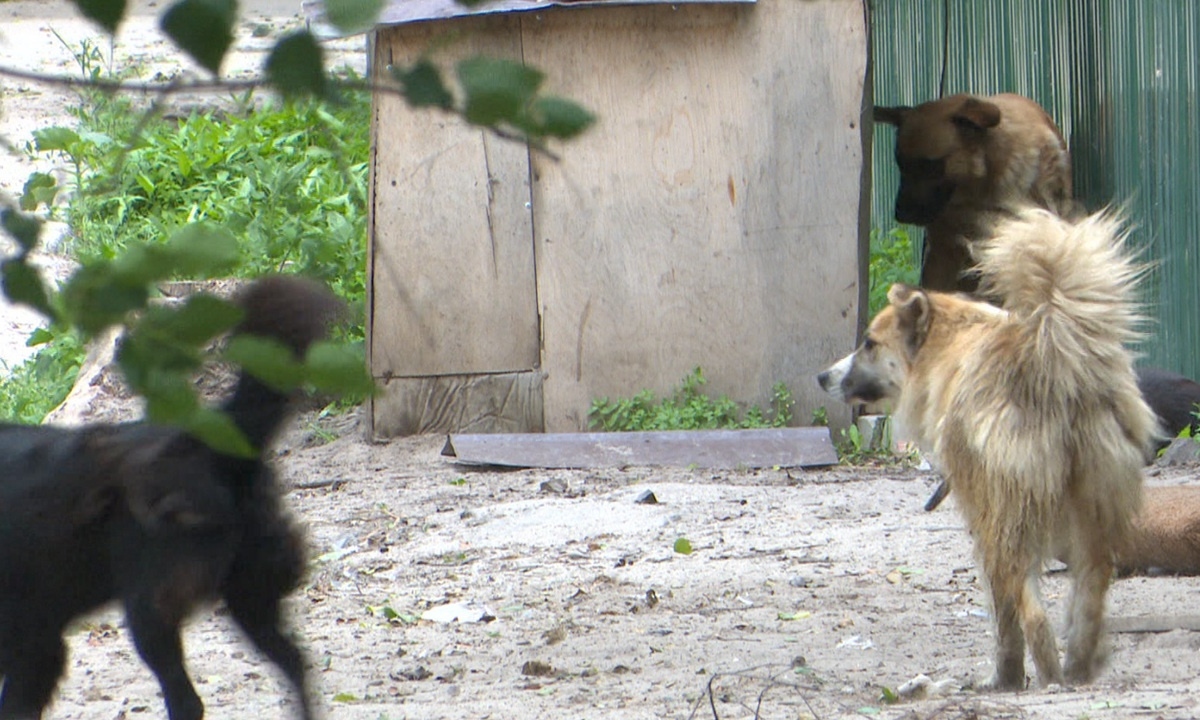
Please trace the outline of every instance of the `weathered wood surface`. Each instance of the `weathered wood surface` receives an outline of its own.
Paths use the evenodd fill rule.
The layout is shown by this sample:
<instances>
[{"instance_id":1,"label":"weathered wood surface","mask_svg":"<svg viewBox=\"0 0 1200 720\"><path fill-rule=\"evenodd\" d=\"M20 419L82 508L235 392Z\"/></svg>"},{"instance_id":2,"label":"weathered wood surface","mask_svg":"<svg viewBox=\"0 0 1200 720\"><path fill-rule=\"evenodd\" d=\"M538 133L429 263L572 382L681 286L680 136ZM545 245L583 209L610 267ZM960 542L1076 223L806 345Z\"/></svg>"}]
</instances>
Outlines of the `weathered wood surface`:
<instances>
[{"instance_id":1,"label":"weathered wood surface","mask_svg":"<svg viewBox=\"0 0 1200 720\"><path fill-rule=\"evenodd\" d=\"M756 2L753 0L490 0L476 4L468 5L456 0L388 0L381 10L377 21L378 25L387 25L488 14L540 10L552 7L593 5L602 6L660 3ZM324 0L304 0L301 4L304 16L326 36L342 36L348 34L328 25L325 17Z\"/></svg>"},{"instance_id":2,"label":"weathered wood surface","mask_svg":"<svg viewBox=\"0 0 1200 720\"><path fill-rule=\"evenodd\" d=\"M860 210L865 201L861 122L867 45L862 5L856 2L800 2L765 0L755 5L607 8L543 14L541 21L527 22L523 57L533 66L551 68L554 85L601 112L598 127L564 148L561 164L534 155L534 226L537 231L539 298L543 315L546 429L581 430L592 398L674 387L696 364L704 367L709 392L765 403L775 382L786 381L796 395L801 418L827 401L811 377L823 366L851 349L855 342L859 292Z\"/></svg>"},{"instance_id":3,"label":"weathered wood surface","mask_svg":"<svg viewBox=\"0 0 1200 720\"><path fill-rule=\"evenodd\" d=\"M849 411L824 397L811 377L855 344L863 275L859 260L866 247L863 118L867 54L865 10L858 0L762 0L755 4L577 8L395 26L379 31L375 67L418 56L439 33L457 33L461 40L438 60L481 51L521 59L547 72L548 91L576 99L599 113L599 124L578 140L556 147L560 162L500 141L439 115L408 112L396 101L381 101L377 113L372 271L371 368L379 378L542 371L544 427L522 430L575 431L587 428L586 414L593 398L672 389L697 365L704 367L708 392L765 405L776 381L789 383L801 422L817 407L827 405L834 425L845 423ZM388 418L400 395L390 392L374 404L377 429L399 426Z\"/></svg>"},{"instance_id":4,"label":"weathered wood surface","mask_svg":"<svg viewBox=\"0 0 1200 720\"><path fill-rule=\"evenodd\" d=\"M370 365L376 376L419 376L526 371L538 366L539 338L527 149L521 144L496 138L434 111L415 112L394 95L379 95L374 110L372 304ZM513 56L520 52L516 18L498 16L485 19L480 32L467 34L451 54ZM427 26L382 31L376 46L375 68L413 61L428 48L439 31Z\"/></svg>"},{"instance_id":5,"label":"weathered wood surface","mask_svg":"<svg viewBox=\"0 0 1200 720\"><path fill-rule=\"evenodd\" d=\"M444 376L394 379L382 385L382 394L373 401L385 410L376 413L373 432L376 437L387 437L446 432L448 428L469 432L523 432L543 427L541 374L536 372L488 375Z\"/></svg>"}]
</instances>

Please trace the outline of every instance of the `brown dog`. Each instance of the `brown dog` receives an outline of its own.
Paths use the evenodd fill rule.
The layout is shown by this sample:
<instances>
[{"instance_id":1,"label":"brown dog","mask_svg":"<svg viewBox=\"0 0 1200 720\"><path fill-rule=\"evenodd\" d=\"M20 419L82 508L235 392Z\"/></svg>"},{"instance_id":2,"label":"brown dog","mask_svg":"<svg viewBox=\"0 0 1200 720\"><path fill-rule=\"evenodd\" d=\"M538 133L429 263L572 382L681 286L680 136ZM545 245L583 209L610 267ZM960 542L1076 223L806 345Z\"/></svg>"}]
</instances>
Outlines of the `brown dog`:
<instances>
[{"instance_id":1,"label":"brown dog","mask_svg":"<svg viewBox=\"0 0 1200 720\"><path fill-rule=\"evenodd\" d=\"M1018 207L1037 206L1066 217L1074 213L1070 158L1061 133L1044 109L1030 99L1010 93L986 97L958 94L912 107L876 107L874 121L897 126L896 159L901 176L894 213L897 221L926 227L921 286L931 290L974 292L979 281L966 273L972 265L971 246L990 235L997 218L1011 215Z\"/></svg>"},{"instance_id":2,"label":"brown dog","mask_svg":"<svg viewBox=\"0 0 1200 720\"><path fill-rule=\"evenodd\" d=\"M1178 575L1200 575L1200 486L1159 486L1145 488L1143 511L1136 517L1133 530L1127 542L1118 548L1116 559L1118 571L1122 574L1150 572Z\"/></svg>"},{"instance_id":3,"label":"brown dog","mask_svg":"<svg viewBox=\"0 0 1200 720\"><path fill-rule=\"evenodd\" d=\"M1141 500L1141 468L1156 431L1156 417L1139 393L1128 345L1142 320L1135 301L1141 268L1130 259L1118 220L1101 214L1073 224L1042 209L1022 210L998 224L994 235L977 246L982 293L1004 299L1003 309L968 297L896 285L889 292L890 305L875 316L859 349L817 376L822 388L845 401L895 400L898 431L915 440L945 474L971 534L991 594L998 644L993 685L1004 690L1025 687L1024 655L1027 641L1042 683L1090 681L1100 668L1105 596L1114 570L1114 551L1126 542ZM1037 591L1037 571L1052 552L1065 552L1072 577L1065 670L1060 664L1055 637Z\"/></svg>"}]
</instances>

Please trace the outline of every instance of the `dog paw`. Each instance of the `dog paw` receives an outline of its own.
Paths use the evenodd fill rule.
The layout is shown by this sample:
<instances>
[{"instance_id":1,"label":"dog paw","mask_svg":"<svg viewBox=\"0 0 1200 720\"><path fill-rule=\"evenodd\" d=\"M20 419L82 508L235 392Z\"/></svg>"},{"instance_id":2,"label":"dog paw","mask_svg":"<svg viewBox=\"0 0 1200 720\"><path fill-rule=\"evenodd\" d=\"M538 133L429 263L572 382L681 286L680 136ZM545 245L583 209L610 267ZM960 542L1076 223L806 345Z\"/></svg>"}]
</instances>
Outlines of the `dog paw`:
<instances>
[{"instance_id":1,"label":"dog paw","mask_svg":"<svg viewBox=\"0 0 1200 720\"><path fill-rule=\"evenodd\" d=\"M1093 680L1098 671L1098 663L1078 661L1077 663L1069 659L1064 668L1064 677L1067 685L1073 686L1087 684Z\"/></svg>"},{"instance_id":2,"label":"dog paw","mask_svg":"<svg viewBox=\"0 0 1200 720\"><path fill-rule=\"evenodd\" d=\"M1015 692L1025 690L1029 684L1023 670L1018 674L1013 672L1003 673L997 672L981 682L976 682L973 687L978 692Z\"/></svg>"}]
</instances>

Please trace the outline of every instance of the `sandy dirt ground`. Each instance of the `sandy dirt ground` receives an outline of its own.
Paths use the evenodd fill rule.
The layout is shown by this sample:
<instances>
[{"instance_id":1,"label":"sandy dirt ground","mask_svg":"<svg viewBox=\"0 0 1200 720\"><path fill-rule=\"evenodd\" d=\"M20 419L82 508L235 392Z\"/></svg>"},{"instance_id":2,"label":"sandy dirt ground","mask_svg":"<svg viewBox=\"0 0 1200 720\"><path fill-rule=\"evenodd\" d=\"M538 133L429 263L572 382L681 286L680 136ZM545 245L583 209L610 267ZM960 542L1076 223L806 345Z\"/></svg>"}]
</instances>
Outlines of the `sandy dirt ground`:
<instances>
[{"instance_id":1,"label":"sandy dirt ground","mask_svg":"<svg viewBox=\"0 0 1200 720\"><path fill-rule=\"evenodd\" d=\"M1116 582L1109 601L1114 619L1160 626L1156 632L1113 632L1110 666L1092 686L997 694L968 689L990 673L990 618L966 534L950 500L934 514L920 510L937 479L911 467L843 467L821 470L714 471L634 467L589 471L468 469L440 455L444 437L416 437L379 445L366 442L354 416L321 420L301 415L275 451L288 505L309 530L312 562L306 586L289 601L291 622L310 658L316 703L323 718L355 720L414 718L701 718L708 719L893 718L1200 718L1200 635L1192 630L1200 579L1138 576ZM105 720L165 716L156 682L137 659L118 613L110 609L77 623L69 637L69 670L49 717ZM185 636L190 669L213 719L291 717L295 707L270 666L238 637L219 608L199 613ZM0 63L68 72L72 62L48 28L70 38L90 30L61 2L0 2ZM69 95L2 79L5 135L14 142L42 123L66 121ZM180 64L152 31L153 3L133 3L138 16L128 23L116 50L155 68ZM280 30L300 21L294 2L244 2L238 62L261 62L262 39L250 37L254 23ZM1048 572L1041 581L1055 621L1062 617L1067 585L1064 573ZM31 325L3 308L2 341L19 347ZM1195 467L1150 470L1149 483L1195 483ZM0 167L0 188L11 194L28 172L27 163ZM928 696L882 699L916 678ZM694 549L688 556L673 551L682 536ZM351 63L363 61L350 43L341 50ZM465 622L432 620L450 609ZM658 503L636 502L649 489Z\"/></svg>"}]
</instances>

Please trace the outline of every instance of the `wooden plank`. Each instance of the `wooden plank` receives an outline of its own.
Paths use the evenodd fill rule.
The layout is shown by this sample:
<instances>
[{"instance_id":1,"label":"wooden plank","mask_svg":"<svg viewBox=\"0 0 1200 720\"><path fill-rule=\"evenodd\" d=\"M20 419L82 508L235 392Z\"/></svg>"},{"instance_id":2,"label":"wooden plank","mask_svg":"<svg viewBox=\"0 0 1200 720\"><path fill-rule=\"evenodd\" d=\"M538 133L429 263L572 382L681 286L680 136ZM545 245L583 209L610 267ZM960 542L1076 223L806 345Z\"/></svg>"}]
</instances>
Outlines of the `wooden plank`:
<instances>
[{"instance_id":1,"label":"wooden plank","mask_svg":"<svg viewBox=\"0 0 1200 720\"><path fill-rule=\"evenodd\" d=\"M377 25L391 25L485 14L534 11L554 7L594 5L603 6L660 3L753 2L757 0L491 0L468 6L458 0L389 0L381 10L377 21ZM348 34L329 25L325 19L324 0L302 0L302 12L321 37L339 37Z\"/></svg>"},{"instance_id":2,"label":"wooden plank","mask_svg":"<svg viewBox=\"0 0 1200 720\"><path fill-rule=\"evenodd\" d=\"M823 395L812 378L818 370L855 346L863 286L859 260L869 227L859 222L869 203L861 121L866 101L867 33L861 2L762 0L755 5L647 6L548 11L522 21L525 60L549 71L550 91L573 97L600 113L597 127L560 149L561 163L533 156L539 302L543 313L546 430L567 431L587 428L586 412L595 397L628 395L643 388L665 393L698 364L706 371L707 391L765 405L775 382L786 381L796 397L799 420L826 404L834 424L845 424L849 410Z\"/></svg>"},{"instance_id":3,"label":"wooden plank","mask_svg":"<svg viewBox=\"0 0 1200 720\"><path fill-rule=\"evenodd\" d=\"M826 427L772 429L605 433L496 434L450 434L443 453L463 463L515 467L570 468L591 468L629 466L667 466L717 469L827 466L839 461Z\"/></svg>"},{"instance_id":4,"label":"wooden plank","mask_svg":"<svg viewBox=\"0 0 1200 720\"><path fill-rule=\"evenodd\" d=\"M528 176L528 151L524 145L499 139L438 112L412 110L394 94L375 96L375 148L372 177L373 216L372 221L370 368L375 377L442 375L528 371L539 365L540 349ZM512 18L499 16L459 21L380 30L376 39L375 68L414 61L445 31L462 32L461 40L438 54L438 60L450 65L456 57L481 53L504 57L520 57L519 25Z\"/></svg>"},{"instance_id":5,"label":"wooden plank","mask_svg":"<svg viewBox=\"0 0 1200 720\"><path fill-rule=\"evenodd\" d=\"M542 428L542 373L536 372L392 379L382 384L382 393L373 399L371 437L378 438L427 433L442 433L465 430L472 432L539 432Z\"/></svg>"},{"instance_id":6,"label":"wooden plank","mask_svg":"<svg viewBox=\"0 0 1200 720\"><path fill-rule=\"evenodd\" d=\"M1110 631L1116 633L1157 633L1178 630L1200 631L1200 615L1153 615L1149 616L1123 617L1111 617L1106 621Z\"/></svg>"}]
</instances>

